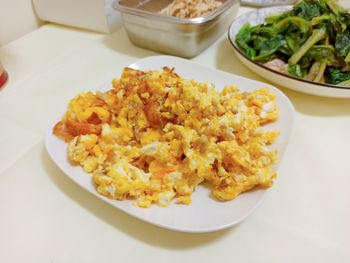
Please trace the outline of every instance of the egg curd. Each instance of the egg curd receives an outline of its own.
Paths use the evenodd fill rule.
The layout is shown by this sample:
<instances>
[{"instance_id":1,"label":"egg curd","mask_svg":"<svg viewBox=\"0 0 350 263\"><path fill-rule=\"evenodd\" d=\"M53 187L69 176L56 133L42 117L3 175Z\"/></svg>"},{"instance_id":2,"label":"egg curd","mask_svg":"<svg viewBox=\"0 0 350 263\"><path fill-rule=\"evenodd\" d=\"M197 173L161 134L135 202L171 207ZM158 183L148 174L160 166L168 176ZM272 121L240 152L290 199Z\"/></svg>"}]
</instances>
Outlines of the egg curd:
<instances>
[{"instance_id":1,"label":"egg curd","mask_svg":"<svg viewBox=\"0 0 350 263\"><path fill-rule=\"evenodd\" d=\"M275 96L266 87L252 92L240 92L235 86L226 86L219 92L212 83L202 83L181 78L174 70L164 66L163 70L153 71L141 71L125 67L120 79L113 80L113 88L105 92L88 92L80 94L70 101L68 109L61 121L54 128L54 133L68 143L68 157L71 162L81 165L86 173L91 173L98 193L113 199L121 200L132 199L138 207L148 207L153 204L168 206L173 200L181 204L190 204L192 194L198 185L205 181L212 191L212 196L221 201L232 200L238 195L257 186L268 187L272 185L277 173L271 168L277 158L277 151L269 147L278 136L278 131L273 131L262 128L265 124L276 121L279 115L278 110L274 102Z\"/></svg>"}]
</instances>

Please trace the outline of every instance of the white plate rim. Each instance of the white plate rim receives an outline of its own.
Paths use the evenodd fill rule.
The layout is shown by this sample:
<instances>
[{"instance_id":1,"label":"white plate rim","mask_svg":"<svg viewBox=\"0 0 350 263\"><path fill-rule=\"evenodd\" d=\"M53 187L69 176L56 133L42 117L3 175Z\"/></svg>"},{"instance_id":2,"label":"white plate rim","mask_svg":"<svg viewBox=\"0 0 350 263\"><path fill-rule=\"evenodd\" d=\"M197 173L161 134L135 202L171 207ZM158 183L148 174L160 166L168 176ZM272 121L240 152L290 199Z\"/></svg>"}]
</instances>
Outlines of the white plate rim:
<instances>
[{"instance_id":1,"label":"white plate rim","mask_svg":"<svg viewBox=\"0 0 350 263\"><path fill-rule=\"evenodd\" d=\"M262 191L259 200L250 207L249 212L242 215L235 220L225 224L215 225L202 228L196 228L173 225L173 224L152 221L147 218L137 215L131 210L126 209L120 206L121 203L126 201L118 201L107 198L97 193L97 191L89 189L83 186L81 181L74 177L62 161L58 161L55 152L53 141L60 141L60 143L65 143L52 134L52 126L60 119L62 115L59 115L48 129L45 138L45 147L50 157L66 176L82 188L89 192L101 200L126 213L145 222L167 229L175 231L191 233L205 233L222 230L233 226L241 222L254 212L261 204L269 191L269 189L259 190L253 190L257 192ZM286 106L291 113L290 118L290 128L288 139L285 143L284 148L281 153L279 164L281 163L288 145L288 141L292 134L295 120L295 110L289 99L279 90L271 85L239 76L220 71L215 69L211 69L184 59L171 56L152 56L137 61L129 66L132 67L137 68L144 63L152 63L151 60L163 61L164 66L173 62L190 65L197 68L210 70L212 72L218 74L218 73L226 75L237 80L241 79L247 81L257 84L261 84L261 86L266 86L270 89L286 103ZM110 84L105 84L98 87L96 90L103 90ZM172 205L167 208L159 208L162 209L171 209ZM78 169L83 170L79 167L75 167L72 169ZM237 202L235 199L228 202ZM91 177L88 173L84 175ZM217 202L219 201L211 200L213 202ZM185 207L191 207L192 204ZM139 209L145 209L141 208L136 208Z\"/></svg>"}]
</instances>

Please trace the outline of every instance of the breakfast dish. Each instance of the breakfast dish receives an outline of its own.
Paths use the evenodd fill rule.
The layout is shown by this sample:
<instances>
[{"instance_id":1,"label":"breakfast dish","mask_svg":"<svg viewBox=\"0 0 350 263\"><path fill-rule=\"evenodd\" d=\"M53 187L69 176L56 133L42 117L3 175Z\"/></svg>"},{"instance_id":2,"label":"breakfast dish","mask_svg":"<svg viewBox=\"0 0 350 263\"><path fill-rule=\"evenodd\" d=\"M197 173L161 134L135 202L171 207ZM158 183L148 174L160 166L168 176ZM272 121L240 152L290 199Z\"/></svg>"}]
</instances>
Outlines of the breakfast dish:
<instances>
[{"instance_id":1,"label":"breakfast dish","mask_svg":"<svg viewBox=\"0 0 350 263\"><path fill-rule=\"evenodd\" d=\"M277 160L277 151L268 148L276 139L279 131L268 131L263 128L265 124L276 121L280 114L274 102L275 96L266 87L252 92L240 92L235 86L226 86L221 92L217 91L212 83L202 83L181 78L174 70L164 66L163 70L143 71L125 67L120 79L113 80L113 88L107 92L83 93L70 101L68 109L62 120L55 125L53 133L68 142L68 157L71 162L81 165L86 173L93 173L93 179L99 193L113 199L121 200L134 199L139 207L148 207L153 203L167 207L175 197L178 204L191 204L191 195L198 185L204 181L209 184L216 199L224 201L231 200L241 193L258 186L271 186L277 174L271 167Z\"/></svg>"},{"instance_id":2,"label":"breakfast dish","mask_svg":"<svg viewBox=\"0 0 350 263\"><path fill-rule=\"evenodd\" d=\"M45 137L45 144L48 154L57 166L63 171L62 175L66 176L80 187L102 201L134 217L157 226L177 231L196 233L211 232L230 227L242 221L259 207L270 187L258 187L240 194L232 201L221 202L213 196L212 189L208 183L202 182L191 195L192 203L188 205L175 204L180 200L175 199L166 209L158 205L152 205L146 209L141 209L135 205L135 199L128 199L121 201L110 198L97 192L93 174L84 172L81 166L70 162L68 156L67 143L52 133L53 128L62 118L67 110L63 103L61 113L54 117ZM271 85L209 68L202 66L181 58L169 56L154 56L139 60L127 67L144 72L150 69L161 71L164 65L168 65L169 69L175 68L178 75L187 80L195 80L199 83L213 83L218 92L222 93L225 86L236 83L241 93L251 93L262 88L267 88L275 97L274 102L280 115L275 121L264 124L265 131L279 131L279 135L269 150L278 150L278 158L275 164L270 167L277 172L280 163L283 159L294 124L294 109L288 98L279 90ZM107 83L90 90L92 94L105 93L111 90L111 85L109 80ZM72 90L71 97L78 92ZM122 70L114 75L121 76Z\"/></svg>"},{"instance_id":3,"label":"breakfast dish","mask_svg":"<svg viewBox=\"0 0 350 263\"><path fill-rule=\"evenodd\" d=\"M170 3L167 7L164 8L159 12L161 15L172 16L179 18L194 18L206 16L218 8L222 5L222 2L215 0L174 0L174 1Z\"/></svg>"}]
</instances>

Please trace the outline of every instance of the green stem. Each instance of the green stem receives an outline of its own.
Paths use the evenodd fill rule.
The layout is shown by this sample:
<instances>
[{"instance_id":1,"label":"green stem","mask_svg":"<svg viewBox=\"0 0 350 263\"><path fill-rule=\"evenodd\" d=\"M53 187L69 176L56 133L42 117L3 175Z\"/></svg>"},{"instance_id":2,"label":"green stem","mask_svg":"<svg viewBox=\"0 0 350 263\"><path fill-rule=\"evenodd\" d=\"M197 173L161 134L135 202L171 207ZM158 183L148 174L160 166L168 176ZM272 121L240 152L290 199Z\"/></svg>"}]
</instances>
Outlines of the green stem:
<instances>
[{"instance_id":1,"label":"green stem","mask_svg":"<svg viewBox=\"0 0 350 263\"><path fill-rule=\"evenodd\" d=\"M279 29L283 28L286 25L290 23L291 23L298 27L303 34L308 33L311 29L311 24L306 20L300 17L288 17L284 19L275 24L278 29Z\"/></svg>"},{"instance_id":2,"label":"green stem","mask_svg":"<svg viewBox=\"0 0 350 263\"><path fill-rule=\"evenodd\" d=\"M337 84L337 86L350 86L350 79L348 80L347 80Z\"/></svg>"},{"instance_id":3,"label":"green stem","mask_svg":"<svg viewBox=\"0 0 350 263\"><path fill-rule=\"evenodd\" d=\"M311 21L311 25L314 26L315 26L325 21L325 20L329 20L330 18L329 14L323 14L323 15L316 17L314 17Z\"/></svg>"},{"instance_id":4,"label":"green stem","mask_svg":"<svg viewBox=\"0 0 350 263\"><path fill-rule=\"evenodd\" d=\"M327 66L327 64L325 63L321 63L319 71L314 80L316 82L321 82L322 79L324 75L325 70Z\"/></svg>"},{"instance_id":5,"label":"green stem","mask_svg":"<svg viewBox=\"0 0 350 263\"><path fill-rule=\"evenodd\" d=\"M321 63L319 62L314 62L310 69L308 74L304 77L304 79L310 81L314 81L314 80L318 74L320 70Z\"/></svg>"},{"instance_id":6,"label":"green stem","mask_svg":"<svg viewBox=\"0 0 350 263\"><path fill-rule=\"evenodd\" d=\"M350 63L350 50L345 59L346 64L347 63Z\"/></svg>"},{"instance_id":7,"label":"green stem","mask_svg":"<svg viewBox=\"0 0 350 263\"><path fill-rule=\"evenodd\" d=\"M298 51L294 53L292 57L290 57L289 62L289 64L294 65L298 63L299 61L312 46L327 36L326 31L324 28L319 28L321 29L317 29L313 30L312 34L306 42L301 47Z\"/></svg>"},{"instance_id":8,"label":"green stem","mask_svg":"<svg viewBox=\"0 0 350 263\"><path fill-rule=\"evenodd\" d=\"M340 6L337 4L335 0L327 0L326 3L333 13L335 13L338 17L341 13L345 12L345 9L344 9Z\"/></svg>"}]
</instances>

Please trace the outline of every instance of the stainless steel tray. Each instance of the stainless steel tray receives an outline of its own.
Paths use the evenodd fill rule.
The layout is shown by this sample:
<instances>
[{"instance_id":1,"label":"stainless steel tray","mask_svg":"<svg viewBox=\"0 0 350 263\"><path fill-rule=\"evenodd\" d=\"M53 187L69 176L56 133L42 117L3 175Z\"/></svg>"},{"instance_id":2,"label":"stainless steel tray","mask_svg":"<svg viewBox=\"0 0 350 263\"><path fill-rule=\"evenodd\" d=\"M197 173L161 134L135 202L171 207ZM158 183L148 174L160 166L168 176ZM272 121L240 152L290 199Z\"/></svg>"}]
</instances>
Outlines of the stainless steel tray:
<instances>
[{"instance_id":1,"label":"stainless steel tray","mask_svg":"<svg viewBox=\"0 0 350 263\"><path fill-rule=\"evenodd\" d=\"M239 6L239 0L219 0L224 3L218 9L206 16L192 19L182 19L160 15L158 12L172 2L171 0L148 0L144 1L130 0L121 0L115 2L114 7L121 12L125 28L130 39L134 44L143 47L160 52L189 58L197 55L215 41L219 36L225 32L234 18Z\"/></svg>"}]
</instances>

